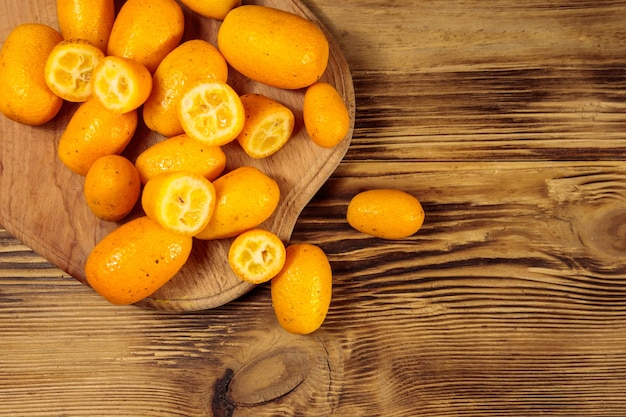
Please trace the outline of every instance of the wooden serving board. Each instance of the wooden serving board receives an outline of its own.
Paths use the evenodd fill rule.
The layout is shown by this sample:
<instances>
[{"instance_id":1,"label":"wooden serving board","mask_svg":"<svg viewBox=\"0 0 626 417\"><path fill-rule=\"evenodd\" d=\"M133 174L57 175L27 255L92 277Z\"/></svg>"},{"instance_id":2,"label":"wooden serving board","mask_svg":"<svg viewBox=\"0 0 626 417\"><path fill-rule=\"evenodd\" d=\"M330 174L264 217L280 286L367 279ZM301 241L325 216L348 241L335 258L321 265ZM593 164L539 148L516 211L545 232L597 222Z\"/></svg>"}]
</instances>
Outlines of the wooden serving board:
<instances>
[{"instance_id":1,"label":"wooden serving board","mask_svg":"<svg viewBox=\"0 0 626 417\"><path fill-rule=\"evenodd\" d=\"M88 209L83 196L83 177L74 174L61 163L57 156L58 138L77 106L67 104L53 121L41 127L24 126L0 116L0 223L14 236L74 278L85 283L84 264L89 253L99 240L120 225L99 220ZM252 3L278 8L304 17L318 24L327 35L330 46L329 66L321 80L334 84L348 106L351 117L351 126L347 137L334 149L325 149L313 144L307 136L302 123L303 90L281 90L250 81L231 69L228 82L240 93L261 93L281 102L293 110L297 121L294 135L283 149L273 156L259 160L251 159L234 143L224 147L227 158L226 171L244 165L256 166L276 180L281 190L281 201L274 215L262 225L288 242L299 214L340 163L349 146L353 129L355 109L354 91L349 68L338 46L314 14L298 0L257 0ZM171 281L149 298L138 304L145 307L179 311L207 309L222 305L249 291L253 287L238 279L229 268L226 257L231 239L215 241L195 241L193 252L187 264ZM0 39L5 39L13 27L20 23L39 22L58 28L54 2L39 0L8 8L15 12L0 20ZM202 38L215 45L220 22L198 16L185 8L186 26L185 39ZM133 161L142 150L164 138L140 124L134 139L124 153ZM142 214L138 205L131 218Z\"/></svg>"}]
</instances>

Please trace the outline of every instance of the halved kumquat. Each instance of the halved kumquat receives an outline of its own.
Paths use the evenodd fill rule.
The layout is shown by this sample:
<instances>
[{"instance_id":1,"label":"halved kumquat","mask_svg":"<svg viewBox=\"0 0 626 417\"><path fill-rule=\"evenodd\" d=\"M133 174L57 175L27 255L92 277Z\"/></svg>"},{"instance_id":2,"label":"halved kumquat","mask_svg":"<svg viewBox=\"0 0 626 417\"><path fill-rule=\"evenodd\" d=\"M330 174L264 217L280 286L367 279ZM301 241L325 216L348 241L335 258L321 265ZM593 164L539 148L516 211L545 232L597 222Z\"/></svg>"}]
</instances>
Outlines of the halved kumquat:
<instances>
[{"instance_id":1,"label":"halved kumquat","mask_svg":"<svg viewBox=\"0 0 626 417\"><path fill-rule=\"evenodd\" d=\"M281 149L291 137L294 128L295 118L293 112L284 105L261 94L246 94L240 97L244 107L245 117L245 121L243 129L237 137L237 141L249 157L256 158L263 158L272 155Z\"/></svg>"},{"instance_id":2,"label":"halved kumquat","mask_svg":"<svg viewBox=\"0 0 626 417\"><path fill-rule=\"evenodd\" d=\"M179 118L185 133L191 137L208 145L221 146L235 140L243 128L245 117L244 107L238 94L227 83L218 81L205 81L197 84L182 96L179 107Z\"/></svg>"},{"instance_id":3,"label":"halved kumquat","mask_svg":"<svg viewBox=\"0 0 626 417\"><path fill-rule=\"evenodd\" d=\"M54 93L65 100L72 102L83 102L90 98L92 94L92 75L95 68L104 57L104 53L97 47L85 40L77 39L66 40L56 45L52 50L46 61L45 70L45 79L48 86Z\"/></svg>"},{"instance_id":4,"label":"halved kumquat","mask_svg":"<svg viewBox=\"0 0 626 417\"><path fill-rule=\"evenodd\" d=\"M237 276L244 281L254 284L260 284L268 281L279 273L285 262L286 252L284 244L276 234L264 229L251 229L237 236L231 244L228 255L229 264Z\"/></svg>"},{"instance_id":5,"label":"halved kumquat","mask_svg":"<svg viewBox=\"0 0 626 417\"><path fill-rule=\"evenodd\" d=\"M100 61L93 73L93 94L107 109L121 113L125 113L139 108L146 100L150 94L152 87L152 77L150 73L144 65L131 59L122 58L114 56L107 56Z\"/></svg>"},{"instance_id":6,"label":"halved kumquat","mask_svg":"<svg viewBox=\"0 0 626 417\"><path fill-rule=\"evenodd\" d=\"M169 231L183 235L192 236L198 233L207 225L213 214L216 203L216 192L212 183L200 175L184 172L175 172L160 175L148 181L144 188L141 199L142 206L146 215Z\"/></svg>"}]
</instances>

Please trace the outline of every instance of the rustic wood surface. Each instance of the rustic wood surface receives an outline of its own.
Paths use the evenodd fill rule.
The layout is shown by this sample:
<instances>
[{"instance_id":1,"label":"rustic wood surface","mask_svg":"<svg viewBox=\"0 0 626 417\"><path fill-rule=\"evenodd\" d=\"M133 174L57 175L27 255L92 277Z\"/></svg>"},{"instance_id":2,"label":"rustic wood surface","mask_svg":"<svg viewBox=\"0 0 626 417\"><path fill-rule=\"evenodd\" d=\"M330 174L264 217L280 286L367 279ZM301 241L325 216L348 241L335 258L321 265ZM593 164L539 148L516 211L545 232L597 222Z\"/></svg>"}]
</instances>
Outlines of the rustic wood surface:
<instances>
[{"instance_id":1,"label":"rustic wood surface","mask_svg":"<svg viewBox=\"0 0 626 417\"><path fill-rule=\"evenodd\" d=\"M290 241L317 243L328 253L334 272L333 300L327 321L313 336L291 336L280 329L272 313L267 285L221 307L187 314L109 305L85 286L60 271L8 233L0 231L0 416L509 416L626 416L626 63L626 1L443 1L303 0L338 40L353 73L357 109L354 136L344 160L301 214ZM344 218L348 201L358 190L389 186L413 192L423 203L427 217L422 231L403 241L385 241L360 234L349 227Z\"/></svg>"}]
</instances>

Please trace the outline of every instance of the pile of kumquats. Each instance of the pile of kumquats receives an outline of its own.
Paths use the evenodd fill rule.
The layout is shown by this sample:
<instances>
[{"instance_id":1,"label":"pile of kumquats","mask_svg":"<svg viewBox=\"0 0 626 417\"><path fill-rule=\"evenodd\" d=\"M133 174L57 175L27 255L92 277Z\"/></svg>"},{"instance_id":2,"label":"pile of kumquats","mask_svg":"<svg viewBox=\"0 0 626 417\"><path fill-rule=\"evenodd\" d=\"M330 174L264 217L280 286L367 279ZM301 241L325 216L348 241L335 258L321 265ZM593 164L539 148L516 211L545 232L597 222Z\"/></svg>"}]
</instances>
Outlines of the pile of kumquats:
<instances>
[{"instance_id":1,"label":"pile of kumquats","mask_svg":"<svg viewBox=\"0 0 626 417\"><path fill-rule=\"evenodd\" d=\"M149 296L171 279L189 259L194 239L233 239L227 259L238 278L256 285L271 281L272 304L280 325L290 333L307 334L321 327L331 302L332 272L327 256L316 244L286 244L272 232L259 226L272 215L281 198L277 182L256 167L244 166L225 172L226 156L221 147L235 140L250 158L265 158L280 151L294 133L294 113L286 106L261 94L238 94L227 82L229 66L252 80L285 90L305 89L302 116L307 135L318 147L334 148L348 133L350 122L348 110L336 88L319 80L327 67L330 46L323 32L313 23L294 14L261 5L241 5L240 0L180 0L187 7L205 18L221 20L216 46L202 39L183 40L185 21L182 7L176 0L127 0L117 12L113 0L56 0L58 30L40 23L23 23L12 29L0 52L0 112L13 121L28 125L41 125L55 118L64 101L79 103L58 141L58 157L67 168L84 178L84 197L93 214L104 221L120 222L120 226L99 241L86 260L85 275L91 287L113 304L132 304ZM355 229L380 238L399 239L415 234L425 218L421 205L412 195L396 189L370 190L356 195L348 206L347 221ZM133 162L122 154L134 136L140 116L147 127L163 138L140 153ZM123 222L140 201L143 215Z\"/></svg>"}]
</instances>

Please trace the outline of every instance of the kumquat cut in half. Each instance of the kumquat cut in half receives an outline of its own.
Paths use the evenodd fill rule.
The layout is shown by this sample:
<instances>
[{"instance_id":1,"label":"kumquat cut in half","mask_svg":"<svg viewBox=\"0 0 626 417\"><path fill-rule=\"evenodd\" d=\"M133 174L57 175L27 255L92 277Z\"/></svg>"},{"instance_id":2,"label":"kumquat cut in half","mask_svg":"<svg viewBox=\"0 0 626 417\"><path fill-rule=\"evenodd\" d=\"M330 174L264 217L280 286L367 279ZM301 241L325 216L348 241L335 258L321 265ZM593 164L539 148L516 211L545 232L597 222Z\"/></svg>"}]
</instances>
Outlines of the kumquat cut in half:
<instances>
[{"instance_id":1,"label":"kumquat cut in half","mask_svg":"<svg viewBox=\"0 0 626 417\"><path fill-rule=\"evenodd\" d=\"M93 94L107 109L121 113L125 113L137 109L146 101L150 94L152 89L152 76L145 66L136 61L130 59L113 56L105 56L100 62L93 71Z\"/></svg>"},{"instance_id":2,"label":"kumquat cut in half","mask_svg":"<svg viewBox=\"0 0 626 417\"><path fill-rule=\"evenodd\" d=\"M249 157L256 158L263 158L272 155L281 149L287 142L290 138L293 132L295 120L293 112L284 105L265 96L260 94L246 94L240 97L244 107L245 117L245 121L243 129L237 137L237 141Z\"/></svg>"},{"instance_id":3,"label":"kumquat cut in half","mask_svg":"<svg viewBox=\"0 0 626 417\"><path fill-rule=\"evenodd\" d=\"M105 56L103 51L89 42L80 39L62 41L54 47L47 59L45 67L45 79L48 86L54 93L65 100L72 102L83 102L90 98L92 94L92 75L95 68Z\"/></svg>"},{"instance_id":4,"label":"kumquat cut in half","mask_svg":"<svg viewBox=\"0 0 626 417\"><path fill-rule=\"evenodd\" d=\"M229 250L228 257L229 264L236 275L244 281L254 284L260 284L268 281L279 273L285 264L286 254L285 246L278 236L268 230L256 228L244 232L236 237L232 243Z\"/></svg>"},{"instance_id":5,"label":"kumquat cut in half","mask_svg":"<svg viewBox=\"0 0 626 417\"><path fill-rule=\"evenodd\" d=\"M234 140L239 134L243 128L245 116L244 106L238 94L226 82L211 80L199 82L182 96L179 109L179 116L183 129L187 135L208 145L222 146Z\"/></svg>"},{"instance_id":6,"label":"kumquat cut in half","mask_svg":"<svg viewBox=\"0 0 626 417\"><path fill-rule=\"evenodd\" d=\"M216 193L213 184L203 176L196 174L184 172L176 172L160 175L148 181L145 186L142 194L141 203L146 215L167 230L181 235L192 236L201 231L209 222L213 214L216 203Z\"/></svg>"}]
</instances>

